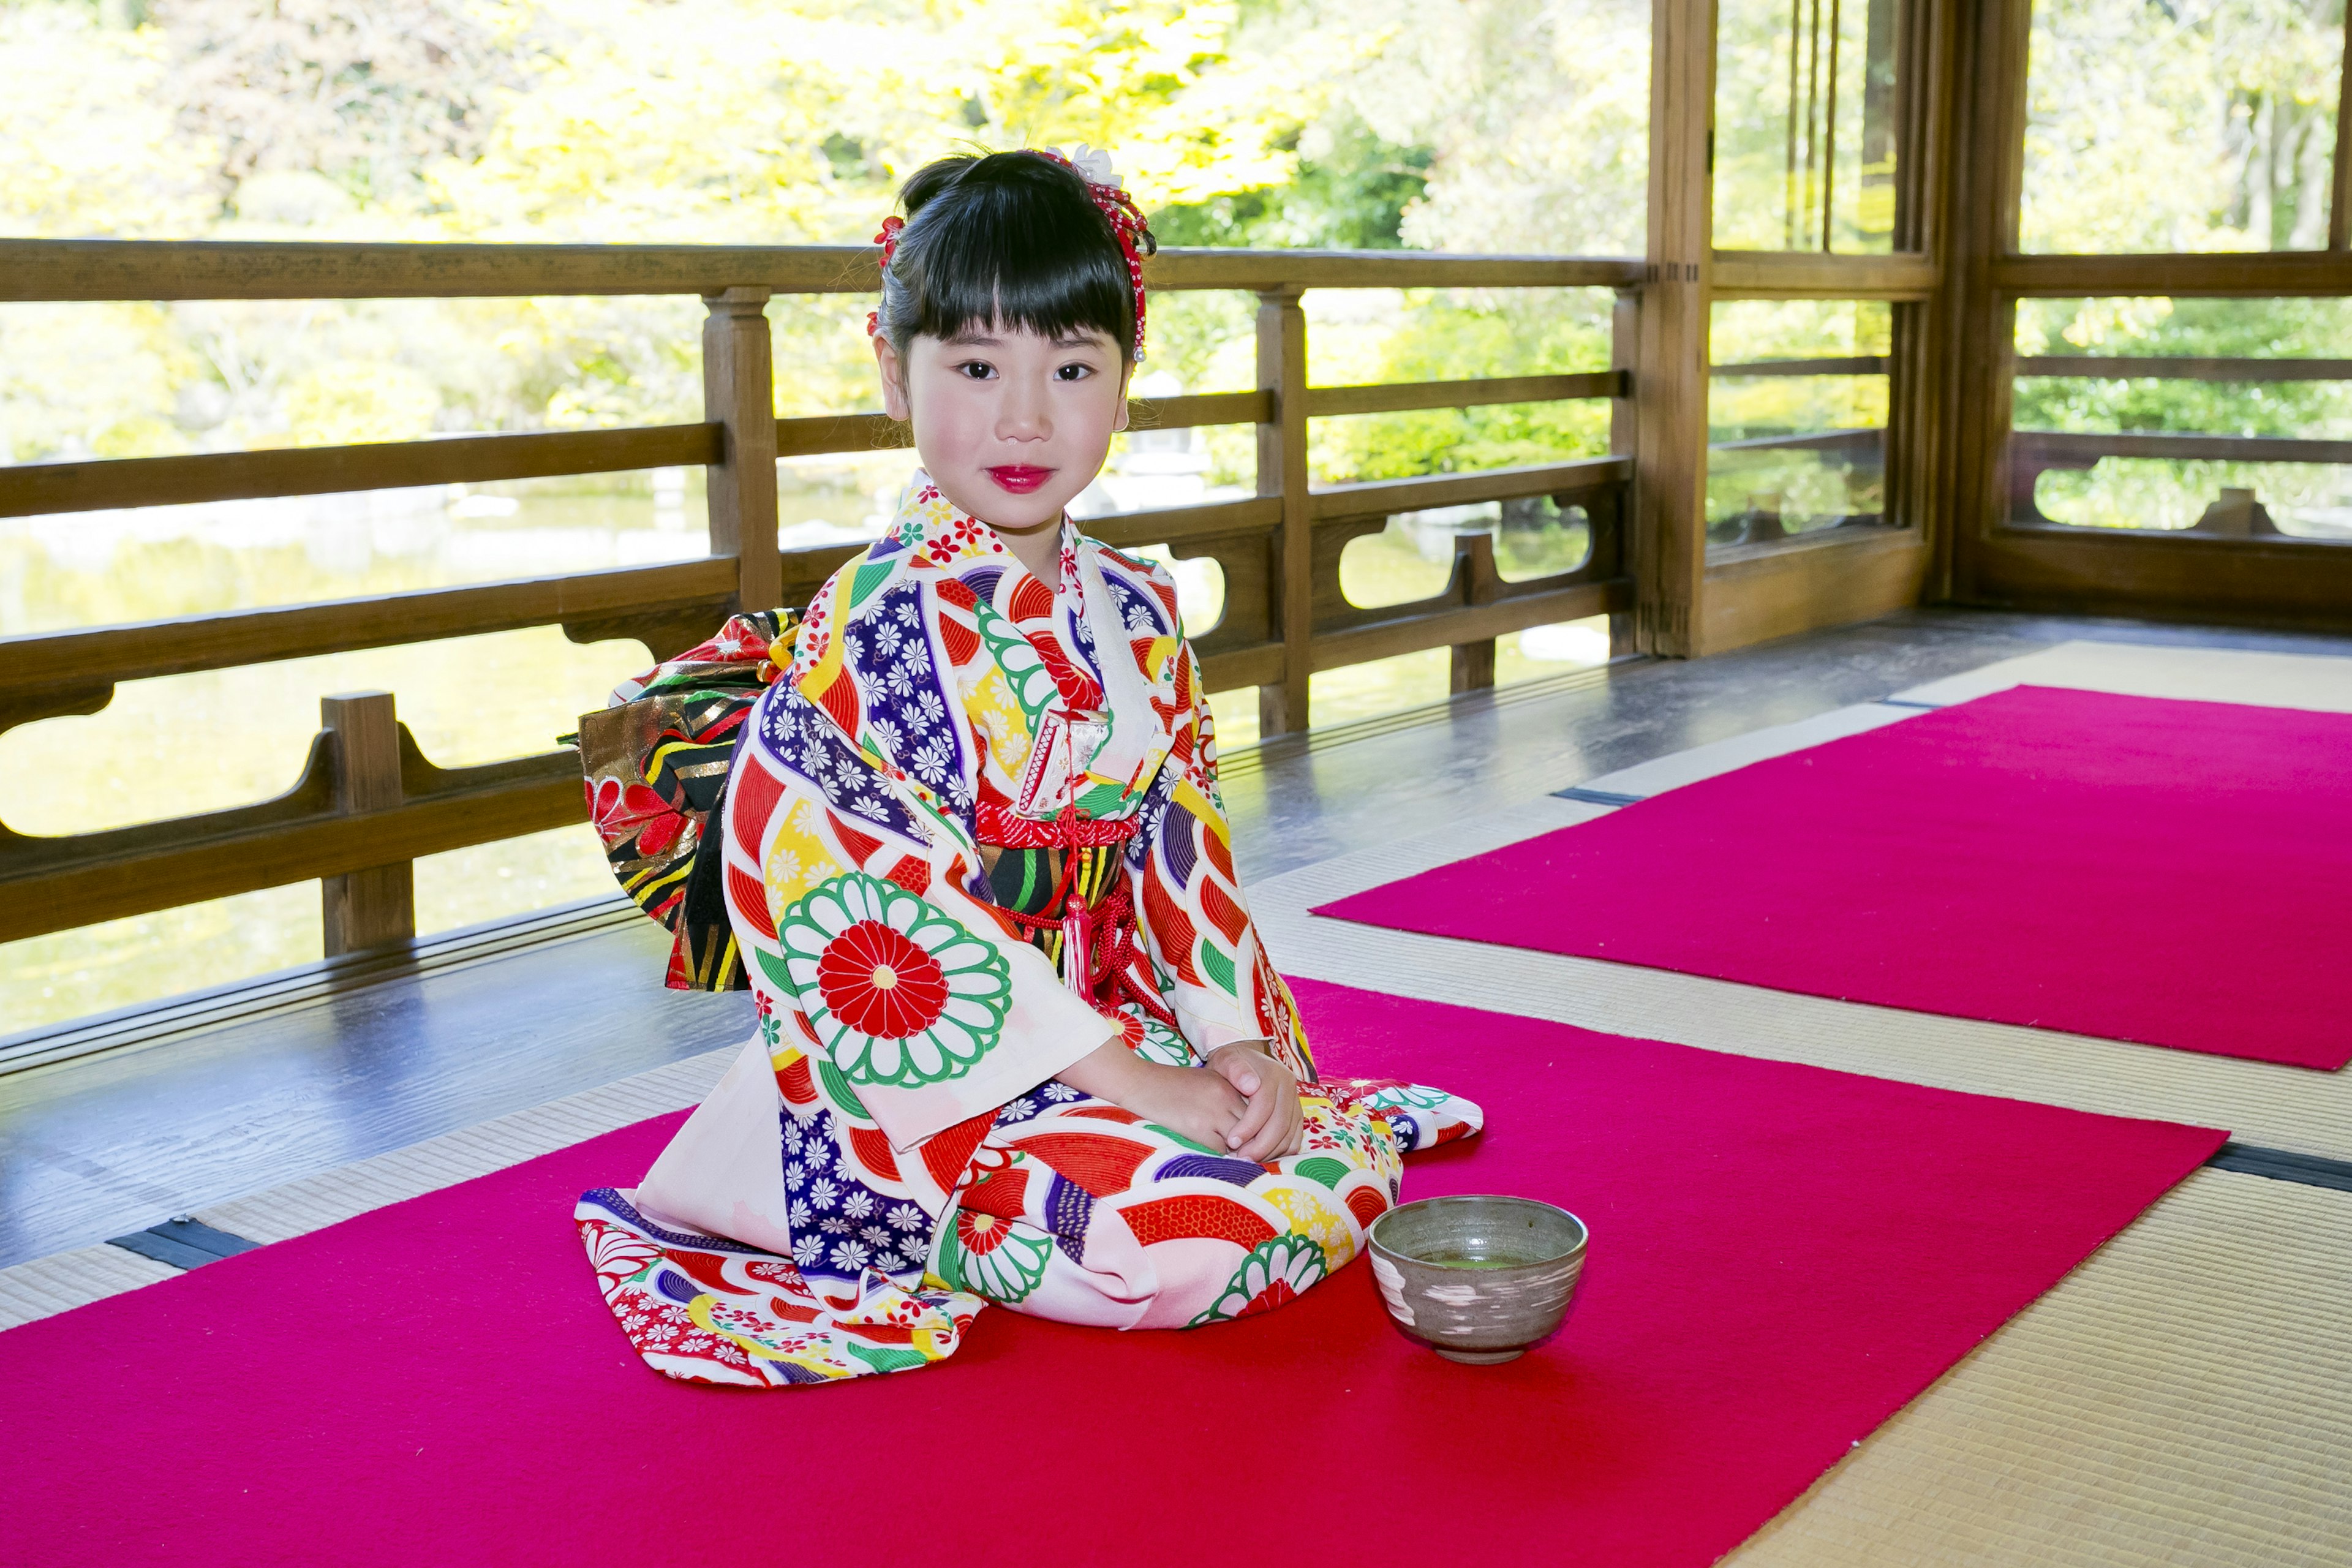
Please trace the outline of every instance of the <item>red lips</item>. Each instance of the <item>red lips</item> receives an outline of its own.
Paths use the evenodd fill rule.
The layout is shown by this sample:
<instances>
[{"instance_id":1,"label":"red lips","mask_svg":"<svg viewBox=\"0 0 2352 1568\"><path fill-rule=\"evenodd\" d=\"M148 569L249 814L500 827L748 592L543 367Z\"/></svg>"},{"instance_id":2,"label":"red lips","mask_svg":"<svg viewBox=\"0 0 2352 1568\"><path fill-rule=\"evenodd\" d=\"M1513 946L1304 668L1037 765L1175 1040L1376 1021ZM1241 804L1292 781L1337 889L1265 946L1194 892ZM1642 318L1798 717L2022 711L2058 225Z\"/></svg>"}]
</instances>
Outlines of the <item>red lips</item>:
<instances>
[{"instance_id":1,"label":"red lips","mask_svg":"<svg viewBox=\"0 0 2352 1568\"><path fill-rule=\"evenodd\" d=\"M991 467L985 470L999 487L1013 494L1027 494L1042 487L1052 476L1055 470L1049 468L1022 465Z\"/></svg>"}]
</instances>

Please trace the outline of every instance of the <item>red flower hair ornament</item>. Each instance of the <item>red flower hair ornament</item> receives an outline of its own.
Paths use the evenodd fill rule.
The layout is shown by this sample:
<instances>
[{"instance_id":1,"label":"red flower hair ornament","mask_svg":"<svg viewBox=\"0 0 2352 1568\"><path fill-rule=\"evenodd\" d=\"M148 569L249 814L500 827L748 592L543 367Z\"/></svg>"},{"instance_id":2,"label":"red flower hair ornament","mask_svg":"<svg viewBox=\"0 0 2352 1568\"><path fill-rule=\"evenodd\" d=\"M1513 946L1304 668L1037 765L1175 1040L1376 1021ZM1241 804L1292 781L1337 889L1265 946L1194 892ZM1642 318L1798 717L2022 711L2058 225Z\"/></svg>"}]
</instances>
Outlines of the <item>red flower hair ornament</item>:
<instances>
[{"instance_id":1,"label":"red flower hair ornament","mask_svg":"<svg viewBox=\"0 0 2352 1568\"><path fill-rule=\"evenodd\" d=\"M1108 221L1125 259L1131 286L1134 310L1133 359L1139 363L1144 358L1146 304L1141 259L1157 250L1144 216L1114 172L1108 153L1079 143L1069 155L1055 147L1020 149L1030 154L1055 162L1079 174L1089 195ZM878 265L887 273L906 220L895 215L886 217L873 242L879 247ZM878 333L878 311L869 312L866 327L869 336Z\"/></svg>"}]
</instances>

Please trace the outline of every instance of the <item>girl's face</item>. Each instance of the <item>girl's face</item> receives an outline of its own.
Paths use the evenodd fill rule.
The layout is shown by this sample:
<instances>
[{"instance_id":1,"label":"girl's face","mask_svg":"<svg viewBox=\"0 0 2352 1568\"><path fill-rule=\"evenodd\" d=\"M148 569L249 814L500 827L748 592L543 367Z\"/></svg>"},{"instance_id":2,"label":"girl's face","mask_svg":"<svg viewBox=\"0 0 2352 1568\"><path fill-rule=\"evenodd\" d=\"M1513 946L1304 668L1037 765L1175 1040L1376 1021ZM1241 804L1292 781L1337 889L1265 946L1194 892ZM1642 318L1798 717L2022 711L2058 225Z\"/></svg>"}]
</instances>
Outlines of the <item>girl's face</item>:
<instances>
[{"instance_id":1,"label":"girl's face","mask_svg":"<svg viewBox=\"0 0 2352 1568\"><path fill-rule=\"evenodd\" d=\"M910 421L923 468L950 502L1003 532L1016 535L1045 533L1057 522L1065 508L1100 471L1113 435L1128 426L1126 387L1130 367L1110 337L1092 328L1051 340L1031 329L973 325L951 339L916 336L903 363L885 338L875 338L887 412L895 419Z\"/></svg>"}]
</instances>

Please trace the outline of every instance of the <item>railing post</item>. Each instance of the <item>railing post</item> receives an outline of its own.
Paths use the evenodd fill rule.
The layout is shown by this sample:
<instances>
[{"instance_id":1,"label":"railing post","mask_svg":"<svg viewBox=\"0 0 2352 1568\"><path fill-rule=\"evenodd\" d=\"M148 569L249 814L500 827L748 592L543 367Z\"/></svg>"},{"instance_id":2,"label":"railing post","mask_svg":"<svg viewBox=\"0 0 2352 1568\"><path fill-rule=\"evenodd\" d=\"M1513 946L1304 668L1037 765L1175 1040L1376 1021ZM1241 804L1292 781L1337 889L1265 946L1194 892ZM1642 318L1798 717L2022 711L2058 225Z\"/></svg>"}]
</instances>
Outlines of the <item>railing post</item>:
<instances>
[{"instance_id":1,"label":"railing post","mask_svg":"<svg viewBox=\"0 0 2352 1568\"><path fill-rule=\"evenodd\" d=\"M1467 604L1474 607L1493 604L1499 598L1502 584L1495 560L1495 536L1489 532L1457 537L1456 571L1465 576ZM1490 637L1451 647L1449 660L1449 691L1454 694L1491 688L1495 685L1497 639Z\"/></svg>"},{"instance_id":2,"label":"railing post","mask_svg":"<svg viewBox=\"0 0 2352 1568\"><path fill-rule=\"evenodd\" d=\"M1285 649L1280 681L1259 687L1260 734L1267 737L1306 729L1309 723L1313 586L1313 554L1307 450L1307 342L1300 287L1260 291L1256 327L1257 385L1271 395L1270 421L1257 425L1257 494L1282 500L1282 525L1278 535L1274 624Z\"/></svg>"},{"instance_id":3,"label":"railing post","mask_svg":"<svg viewBox=\"0 0 2352 1568\"><path fill-rule=\"evenodd\" d=\"M1641 348L1641 291L1630 288L1615 289L1611 321L1612 337L1611 366L1620 376L1617 393L1611 400L1609 449L1611 455L1632 456L1639 451L1635 394L1636 368ZM1609 650L1612 659L1639 652L1635 615L1630 609L1608 615ZM1619 561L1629 563L1633 556L1622 536L1639 514L1638 470L1619 509L1616 528L1621 531Z\"/></svg>"},{"instance_id":4,"label":"railing post","mask_svg":"<svg viewBox=\"0 0 2352 1568\"><path fill-rule=\"evenodd\" d=\"M398 726L394 696L383 690L331 695L321 699L321 722L332 740L335 808L345 816L398 807L403 799ZM415 932L413 862L404 861L321 879L324 952L327 957L414 939Z\"/></svg>"},{"instance_id":5,"label":"railing post","mask_svg":"<svg viewBox=\"0 0 2352 1568\"><path fill-rule=\"evenodd\" d=\"M747 612L780 607L783 591L779 549L775 422L772 341L765 313L770 289L735 287L704 298L708 310L702 337L706 419L723 426L719 462L706 468L709 543L713 554L736 556L738 563L737 608Z\"/></svg>"}]
</instances>

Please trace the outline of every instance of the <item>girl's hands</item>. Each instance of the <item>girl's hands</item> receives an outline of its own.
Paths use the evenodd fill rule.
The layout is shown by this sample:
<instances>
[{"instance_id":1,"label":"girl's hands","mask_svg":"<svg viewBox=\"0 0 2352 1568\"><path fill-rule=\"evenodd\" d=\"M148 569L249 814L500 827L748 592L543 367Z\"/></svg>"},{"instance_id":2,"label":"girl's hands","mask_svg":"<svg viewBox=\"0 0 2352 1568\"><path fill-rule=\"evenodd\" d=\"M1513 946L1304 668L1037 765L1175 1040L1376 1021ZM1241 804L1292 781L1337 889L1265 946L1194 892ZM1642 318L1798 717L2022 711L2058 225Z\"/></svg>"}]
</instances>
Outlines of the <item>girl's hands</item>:
<instances>
[{"instance_id":1,"label":"girl's hands","mask_svg":"<svg viewBox=\"0 0 2352 1568\"><path fill-rule=\"evenodd\" d=\"M1303 1144L1303 1115L1296 1077L1255 1043L1236 1042L1209 1053L1205 1068L1163 1066L1137 1058L1116 1037L1059 1075L1069 1085L1171 1129L1201 1144L1256 1163L1298 1152Z\"/></svg>"},{"instance_id":2,"label":"girl's hands","mask_svg":"<svg viewBox=\"0 0 2352 1568\"><path fill-rule=\"evenodd\" d=\"M1227 1131L1224 1143L1237 1157L1256 1163L1298 1152L1303 1143L1303 1116L1298 1082L1291 1072L1254 1043L1238 1042L1218 1047L1206 1058L1208 1068L1247 1099L1246 1108Z\"/></svg>"},{"instance_id":3,"label":"girl's hands","mask_svg":"<svg viewBox=\"0 0 2352 1568\"><path fill-rule=\"evenodd\" d=\"M1116 1037L1059 1075L1065 1083L1165 1127L1211 1149L1231 1149L1230 1133L1250 1110L1248 1098L1221 1074L1197 1068L1164 1066L1139 1058Z\"/></svg>"}]
</instances>

